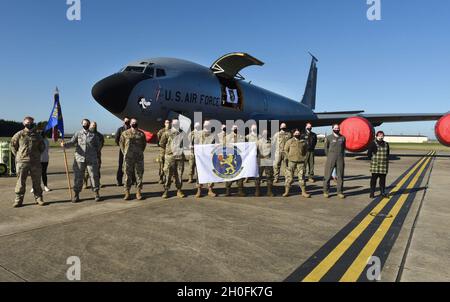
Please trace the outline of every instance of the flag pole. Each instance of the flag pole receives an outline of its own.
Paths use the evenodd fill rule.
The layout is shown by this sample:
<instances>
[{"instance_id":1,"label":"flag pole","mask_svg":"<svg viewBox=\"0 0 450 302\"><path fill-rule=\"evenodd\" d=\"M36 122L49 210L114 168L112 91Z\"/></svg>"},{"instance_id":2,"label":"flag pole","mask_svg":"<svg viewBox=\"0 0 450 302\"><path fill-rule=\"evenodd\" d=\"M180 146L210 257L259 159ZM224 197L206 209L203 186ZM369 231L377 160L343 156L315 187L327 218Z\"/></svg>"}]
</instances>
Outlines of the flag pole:
<instances>
[{"instance_id":1,"label":"flag pole","mask_svg":"<svg viewBox=\"0 0 450 302\"><path fill-rule=\"evenodd\" d=\"M71 201L73 198L73 194L71 184L70 176L68 166L68 164L66 150L64 143L64 140L62 140L63 148L64 159L66 175L67 177L68 187Z\"/></svg>"}]
</instances>

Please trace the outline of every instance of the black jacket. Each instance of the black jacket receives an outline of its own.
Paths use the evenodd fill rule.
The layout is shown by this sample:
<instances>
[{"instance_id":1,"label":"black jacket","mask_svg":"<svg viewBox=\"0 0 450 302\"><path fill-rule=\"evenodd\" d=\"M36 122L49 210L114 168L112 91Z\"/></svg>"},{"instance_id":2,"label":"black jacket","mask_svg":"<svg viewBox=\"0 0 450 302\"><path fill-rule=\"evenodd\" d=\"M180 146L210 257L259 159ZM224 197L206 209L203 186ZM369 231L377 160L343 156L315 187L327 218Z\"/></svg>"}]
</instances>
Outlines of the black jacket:
<instances>
[{"instance_id":1,"label":"black jacket","mask_svg":"<svg viewBox=\"0 0 450 302\"><path fill-rule=\"evenodd\" d=\"M314 151L317 143L317 135L313 132L311 131L310 133L306 132L303 135L303 139L307 141L307 150L311 152Z\"/></svg>"},{"instance_id":2,"label":"black jacket","mask_svg":"<svg viewBox=\"0 0 450 302\"><path fill-rule=\"evenodd\" d=\"M121 126L121 127L117 129L115 136L115 142L118 147L119 145L121 134L125 131L129 129L125 127L127 126Z\"/></svg>"}]
</instances>

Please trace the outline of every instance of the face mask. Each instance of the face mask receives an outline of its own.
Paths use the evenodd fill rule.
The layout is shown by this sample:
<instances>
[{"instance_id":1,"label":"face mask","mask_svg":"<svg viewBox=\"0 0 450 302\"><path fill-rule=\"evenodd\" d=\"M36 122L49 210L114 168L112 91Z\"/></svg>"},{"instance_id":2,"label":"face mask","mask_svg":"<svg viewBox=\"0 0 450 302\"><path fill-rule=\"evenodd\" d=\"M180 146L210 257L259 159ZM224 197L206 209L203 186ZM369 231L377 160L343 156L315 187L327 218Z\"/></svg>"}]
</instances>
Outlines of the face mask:
<instances>
[{"instance_id":1,"label":"face mask","mask_svg":"<svg viewBox=\"0 0 450 302\"><path fill-rule=\"evenodd\" d=\"M337 135L341 134L340 133L340 130L333 130L333 132Z\"/></svg>"},{"instance_id":2,"label":"face mask","mask_svg":"<svg viewBox=\"0 0 450 302\"><path fill-rule=\"evenodd\" d=\"M312 129L313 128L306 128L306 129L309 133Z\"/></svg>"},{"instance_id":3,"label":"face mask","mask_svg":"<svg viewBox=\"0 0 450 302\"><path fill-rule=\"evenodd\" d=\"M297 139L300 139L302 137L299 135L295 135L293 136Z\"/></svg>"},{"instance_id":4,"label":"face mask","mask_svg":"<svg viewBox=\"0 0 450 302\"><path fill-rule=\"evenodd\" d=\"M233 131L236 135L238 133L238 129L234 129Z\"/></svg>"},{"instance_id":5,"label":"face mask","mask_svg":"<svg viewBox=\"0 0 450 302\"><path fill-rule=\"evenodd\" d=\"M134 129L137 129L138 128L138 124L137 123L133 123L132 125L131 123L131 127Z\"/></svg>"},{"instance_id":6,"label":"face mask","mask_svg":"<svg viewBox=\"0 0 450 302\"><path fill-rule=\"evenodd\" d=\"M97 130L96 128L90 128L89 130L94 133L98 131Z\"/></svg>"},{"instance_id":7,"label":"face mask","mask_svg":"<svg viewBox=\"0 0 450 302\"><path fill-rule=\"evenodd\" d=\"M126 122L124 123L127 128L131 127L130 126L130 122Z\"/></svg>"},{"instance_id":8,"label":"face mask","mask_svg":"<svg viewBox=\"0 0 450 302\"><path fill-rule=\"evenodd\" d=\"M380 142L384 140L384 137L377 137L377 140L380 141Z\"/></svg>"},{"instance_id":9,"label":"face mask","mask_svg":"<svg viewBox=\"0 0 450 302\"><path fill-rule=\"evenodd\" d=\"M281 131L286 131L286 128L281 128L280 127Z\"/></svg>"},{"instance_id":10,"label":"face mask","mask_svg":"<svg viewBox=\"0 0 450 302\"><path fill-rule=\"evenodd\" d=\"M31 130L35 128L35 124L33 123L31 124L25 124L25 128L29 130Z\"/></svg>"},{"instance_id":11,"label":"face mask","mask_svg":"<svg viewBox=\"0 0 450 302\"><path fill-rule=\"evenodd\" d=\"M89 130L90 126L88 125L83 125L83 129L87 131Z\"/></svg>"}]
</instances>

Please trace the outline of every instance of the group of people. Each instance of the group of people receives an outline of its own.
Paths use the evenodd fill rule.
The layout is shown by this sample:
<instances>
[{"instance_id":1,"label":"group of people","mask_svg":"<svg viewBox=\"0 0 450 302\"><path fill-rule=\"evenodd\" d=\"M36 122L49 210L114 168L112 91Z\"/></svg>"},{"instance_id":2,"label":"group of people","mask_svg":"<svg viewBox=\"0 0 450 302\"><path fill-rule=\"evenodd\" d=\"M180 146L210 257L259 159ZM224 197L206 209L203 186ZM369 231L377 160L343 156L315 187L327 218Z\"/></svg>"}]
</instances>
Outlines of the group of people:
<instances>
[{"instance_id":1,"label":"group of people","mask_svg":"<svg viewBox=\"0 0 450 302\"><path fill-rule=\"evenodd\" d=\"M163 198L167 198L173 181L179 198L186 197L182 190L183 184L184 164L188 164L189 183L196 183L197 192L194 197L201 198L204 185L195 180L196 168L194 146L201 144L228 144L244 142L255 142L257 147L257 160L259 167L259 177L254 178L255 188L255 196L261 196L261 181L264 174L266 176L267 196L273 196L273 184L279 182L281 173L285 174L285 190L283 197L289 196L291 188L297 175L302 197L311 198L306 187L306 181L314 182L315 149L317 144L317 136L312 130L312 123L307 123L305 129L288 131L286 123L282 123L278 132L271 138L265 130L258 134L257 124L252 125L249 134L245 135L240 134L235 124L228 134L225 124L217 135L213 130L210 121L205 121L203 127L197 122L191 132L186 133L181 129L179 120L165 120L164 127L157 133L159 152L157 160L159 164L159 183L163 185ZM37 204L45 205L41 183L42 172L48 165L48 141L37 130L33 118L27 117L23 121L24 129L13 136L11 143L11 149L16 158L17 174L16 196L14 207L22 206L25 190L26 178L30 175L32 179L34 196ZM75 179L73 188L74 196L72 202L79 202L83 185L89 178L96 201L100 201L100 178L101 154L104 143L104 136L97 131L96 123L83 118L81 130L75 133L69 141L60 143L62 148L75 147L73 170ZM125 117L123 126L119 128L116 134L116 143L119 147L119 158L117 174L117 186L124 186L124 201L133 199L130 191L134 185L136 189L136 199L143 200L144 153L147 143L145 134L140 130L137 119ZM324 197L329 198L330 181L335 173L337 184L337 194L339 198L345 198L343 187L345 161L345 138L340 132L339 124L335 124L331 135L325 138L324 148L326 159L324 171L323 190ZM370 170L372 173L370 198L374 197L377 179L380 179L381 196L386 196L386 176L388 172L389 154L389 144L384 141L384 133L380 130L376 135L376 139L369 147L368 155L371 160ZM246 196L244 189L244 179L237 180L238 196ZM217 195L214 191L214 183L209 183L207 195L213 198ZM227 181L225 185L225 195L230 196L233 182ZM41 163L41 156L47 157L47 166ZM45 176L44 185L48 189Z\"/></svg>"}]
</instances>

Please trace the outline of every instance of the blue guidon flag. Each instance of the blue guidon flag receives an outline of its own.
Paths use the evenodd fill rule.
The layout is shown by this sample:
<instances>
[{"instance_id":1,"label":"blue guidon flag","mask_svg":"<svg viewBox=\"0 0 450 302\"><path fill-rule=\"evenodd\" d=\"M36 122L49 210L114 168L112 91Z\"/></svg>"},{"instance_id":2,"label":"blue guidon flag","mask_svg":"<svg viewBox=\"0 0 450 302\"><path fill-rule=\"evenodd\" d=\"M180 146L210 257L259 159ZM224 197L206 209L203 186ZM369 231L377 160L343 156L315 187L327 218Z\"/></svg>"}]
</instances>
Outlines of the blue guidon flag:
<instances>
[{"instance_id":1,"label":"blue guidon flag","mask_svg":"<svg viewBox=\"0 0 450 302\"><path fill-rule=\"evenodd\" d=\"M54 96L54 105L51 114L44 132L46 132L51 129L52 129L52 137L55 142L60 138L64 139L64 126L63 119L60 102L59 97L59 93L58 88L56 88Z\"/></svg>"}]
</instances>

